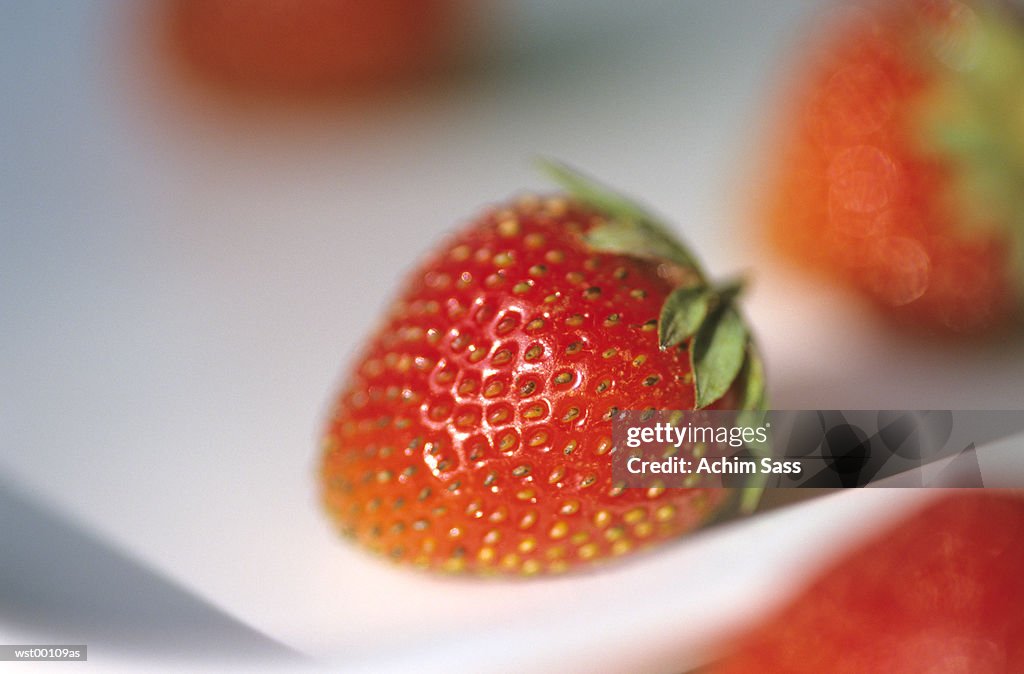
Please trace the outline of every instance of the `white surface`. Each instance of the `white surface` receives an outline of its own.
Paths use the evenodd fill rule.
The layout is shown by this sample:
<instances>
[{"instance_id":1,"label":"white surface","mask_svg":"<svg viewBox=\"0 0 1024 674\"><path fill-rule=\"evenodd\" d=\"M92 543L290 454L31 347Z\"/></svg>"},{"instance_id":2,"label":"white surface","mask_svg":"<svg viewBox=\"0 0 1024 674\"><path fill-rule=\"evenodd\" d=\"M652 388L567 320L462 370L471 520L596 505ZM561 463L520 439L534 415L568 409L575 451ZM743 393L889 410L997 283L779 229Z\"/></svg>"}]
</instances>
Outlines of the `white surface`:
<instances>
[{"instance_id":1,"label":"white surface","mask_svg":"<svg viewBox=\"0 0 1024 674\"><path fill-rule=\"evenodd\" d=\"M259 630L311 655L358 669L500 671L517 662L534 670L675 671L701 657L708 639L774 594L820 554L833 526L870 519L919 494L858 492L715 532L624 567L584 577L510 584L434 579L384 566L338 541L318 510L313 473L322 415L345 364L404 270L441 234L485 204L526 188L544 189L529 163L538 154L563 158L643 199L673 220L716 275L755 269L747 311L763 343L776 407L1011 408L1024 406L1021 345L992 345L972 354L948 345L926 346L888 333L872 319L763 258L742 210L752 151L786 46L813 3L651 3L620 18L613 2L556 9L528 3L494 50L489 71L434 92L290 115L220 108L198 112L187 95L154 82L147 56L116 32L132 25L119 4L7 3L0 10L0 73L3 83L0 224L0 475ZM0 624L0 642L22 636Z\"/></svg>"}]
</instances>

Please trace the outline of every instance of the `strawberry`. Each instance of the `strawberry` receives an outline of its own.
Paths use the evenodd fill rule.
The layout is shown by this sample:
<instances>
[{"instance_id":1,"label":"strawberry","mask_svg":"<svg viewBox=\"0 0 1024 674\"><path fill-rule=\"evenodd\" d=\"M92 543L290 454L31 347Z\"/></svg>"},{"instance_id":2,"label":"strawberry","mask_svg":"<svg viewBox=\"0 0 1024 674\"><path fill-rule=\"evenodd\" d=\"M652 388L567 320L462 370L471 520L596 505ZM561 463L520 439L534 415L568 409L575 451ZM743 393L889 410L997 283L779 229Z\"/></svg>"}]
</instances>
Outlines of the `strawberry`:
<instances>
[{"instance_id":1,"label":"strawberry","mask_svg":"<svg viewBox=\"0 0 1024 674\"><path fill-rule=\"evenodd\" d=\"M414 273L358 360L337 402L324 438L321 476L325 506L344 535L393 560L441 570L533 575L564 570L647 547L693 529L723 510L736 495L725 489L626 489L612 480L612 416L621 409L759 408L763 389L760 361L734 304L735 286L711 287L691 255L642 209L560 166L549 167L569 193L545 198L528 196L489 209L444 244Z\"/></svg>"},{"instance_id":2,"label":"strawberry","mask_svg":"<svg viewBox=\"0 0 1024 674\"><path fill-rule=\"evenodd\" d=\"M794 125L783 134L765 210L772 240L791 260L856 289L903 323L943 333L979 333L1016 319L1024 302L1024 27L992 2L970 6L953 0L904 0L869 5L828 30L803 87L795 95Z\"/></svg>"},{"instance_id":3,"label":"strawberry","mask_svg":"<svg viewBox=\"0 0 1024 674\"><path fill-rule=\"evenodd\" d=\"M955 672L978 674L1024 672L1024 575L1020 574L1024 558L1024 497L966 489L942 499L831 566L789 604L741 639L733 653L707 670L706 674L878 672L920 673Z\"/></svg>"},{"instance_id":4,"label":"strawberry","mask_svg":"<svg viewBox=\"0 0 1024 674\"><path fill-rule=\"evenodd\" d=\"M314 93L411 79L437 70L447 62L457 48L457 25L462 9L458 0L373 0L304 0L295 3L270 0L167 0L167 24L171 47L194 74L209 82L237 90L279 93Z\"/></svg>"}]
</instances>

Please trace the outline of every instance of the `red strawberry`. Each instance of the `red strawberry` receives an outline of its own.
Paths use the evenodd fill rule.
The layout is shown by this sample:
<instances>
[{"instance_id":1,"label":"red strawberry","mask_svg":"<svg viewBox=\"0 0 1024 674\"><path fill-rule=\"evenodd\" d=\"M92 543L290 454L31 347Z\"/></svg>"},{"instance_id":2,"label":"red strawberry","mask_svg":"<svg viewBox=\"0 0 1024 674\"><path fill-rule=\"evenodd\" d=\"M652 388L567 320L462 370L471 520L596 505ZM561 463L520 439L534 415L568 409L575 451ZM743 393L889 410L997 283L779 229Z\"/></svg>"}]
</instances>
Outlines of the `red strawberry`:
<instances>
[{"instance_id":1,"label":"red strawberry","mask_svg":"<svg viewBox=\"0 0 1024 674\"><path fill-rule=\"evenodd\" d=\"M948 496L833 565L791 603L744 638L731 656L707 670L707 674L748 674L752 672L799 674L882 672L917 674L952 672L968 674L1004 674L1024 672L1024 537L1024 497L968 490Z\"/></svg>"},{"instance_id":2,"label":"red strawberry","mask_svg":"<svg viewBox=\"0 0 1024 674\"><path fill-rule=\"evenodd\" d=\"M905 0L869 5L828 32L802 92L796 97L795 125L785 137L767 211L773 238L792 260L851 285L902 320L939 331L979 332L1015 318L1024 304L1024 27L999 11L995 3L980 3L974 8L954 0Z\"/></svg>"},{"instance_id":3,"label":"red strawberry","mask_svg":"<svg viewBox=\"0 0 1024 674\"><path fill-rule=\"evenodd\" d=\"M605 193L566 169L551 167L571 194L546 198L527 197L488 210L443 245L414 273L380 328L370 339L338 400L325 435L322 474L324 503L343 533L375 552L422 567L490 573L556 572L649 546L699 526L726 506L731 495L726 489L625 489L612 483L612 414L618 409L690 409L709 406L757 408L761 403L761 367L732 301L735 288L709 288L698 265L650 216L633 204Z\"/></svg>"},{"instance_id":4,"label":"red strawberry","mask_svg":"<svg viewBox=\"0 0 1024 674\"><path fill-rule=\"evenodd\" d=\"M372 0L305 0L284 3L277 0L168 0L170 44L195 73L206 80L240 90L276 92L319 92L407 79L435 71L448 61L456 47L456 31L460 9L458 0Z\"/></svg>"}]
</instances>

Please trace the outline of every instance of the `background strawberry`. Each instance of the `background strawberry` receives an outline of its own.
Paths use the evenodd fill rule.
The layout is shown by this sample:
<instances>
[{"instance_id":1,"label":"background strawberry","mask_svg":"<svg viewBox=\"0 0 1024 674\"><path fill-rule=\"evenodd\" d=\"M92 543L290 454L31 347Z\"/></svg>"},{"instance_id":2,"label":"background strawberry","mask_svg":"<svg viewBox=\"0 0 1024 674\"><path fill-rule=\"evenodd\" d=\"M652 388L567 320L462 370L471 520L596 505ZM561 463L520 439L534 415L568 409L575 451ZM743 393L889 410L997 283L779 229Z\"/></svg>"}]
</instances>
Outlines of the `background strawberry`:
<instances>
[{"instance_id":1,"label":"background strawberry","mask_svg":"<svg viewBox=\"0 0 1024 674\"><path fill-rule=\"evenodd\" d=\"M796 121L783 140L767 208L774 241L794 260L853 286L899 318L930 328L958 332L979 332L1016 316L1024 300L1024 28L989 2L973 6L951 0L906 1L870 4L828 29L789 118Z\"/></svg>"},{"instance_id":2,"label":"background strawberry","mask_svg":"<svg viewBox=\"0 0 1024 674\"><path fill-rule=\"evenodd\" d=\"M866 672L1003 674L1024 671L1024 578L1020 571L1024 558L1024 497L966 489L931 506L834 564L785 608L770 617L743 639L730 657L707 670L707 674Z\"/></svg>"},{"instance_id":3,"label":"background strawberry","mask_svg":"<svg viewBox=\"0 0 1024 674\"><path fill-rule=\"evenodd\" d=\"M270 0L168 0L167 19L171 47L192 72L205 80L237 90L269 92L322 92L408 80L436 71L448 63L457 50L459 21L466 8L457 0L373 0L304 0L295 3Z\"/></svg>"},{"instance_id":4,"label":"background strawberry","mask_svg":"<svg viewBox=\"0 0 1024 674\"><path fill-rule=\"evenodd\" d=\"M618 409L689 409L709 406L759 408L763 389L760 364L732 301L736 287L711 288L691 256L644 211L561 168L551 168L571 194L546 198L525 197L487 211L435 252L411 277L380 329L372 336L339 398L325 436L322 472L325 505L343 532L370 549L399 561L451 571L522 573L554 572L639 549L697 527L725 507L731 496L725 489L624 489L611 482L612 416Z\"/></svg>"}]
</instances>

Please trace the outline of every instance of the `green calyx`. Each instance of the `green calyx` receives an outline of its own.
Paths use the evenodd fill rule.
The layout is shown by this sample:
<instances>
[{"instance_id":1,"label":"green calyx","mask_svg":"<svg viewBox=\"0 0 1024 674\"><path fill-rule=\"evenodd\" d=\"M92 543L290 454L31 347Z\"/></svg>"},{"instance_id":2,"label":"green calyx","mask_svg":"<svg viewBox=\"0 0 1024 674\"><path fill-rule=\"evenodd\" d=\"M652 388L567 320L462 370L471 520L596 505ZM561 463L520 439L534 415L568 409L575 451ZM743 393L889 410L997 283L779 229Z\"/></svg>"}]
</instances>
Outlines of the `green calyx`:
<instances>
[{"instance_id":1,"label":"green calyx","mask_svg":"<svg viewBox=\"0 0 1024 674\"><path fill-rule=\"evenodd\" d=\"M693 256L668 232L667 228L641 206L578 172L564 164L551 161L543 161L540 166L550 177L573 197L606 215L610 219L604 225L591 229L586 235L587 243L596 250L640 257L666 260L703 277L700 267Z\"/></svg>"},{"instance_id":2,"label":"green calyx","mask_svg":"<svg viewBox=\"0 0 1024 674\"><path fill-rule=\"evenodd\" d=\"M986 5L959 17L955 25L939 34L926 31L927 44L938 72L933 85L915 108L912 127L919 130L917 141L924 152L939 158L952 169L953 187L949 207L956 214L962 236L1002 236L1010 246L1011 271L1020 303L1024 306L1024 27L1017 18L1000 12L996 6Z\"/></svg>"},{"instance_id":3,"label":"green calyx","mask_svg":"<svg viewBox=\"0 0 1024 674\"><path fill-rule=\"evenodd\" d=\"M641 206L563 164L545 161L541 167L571 196L605 215L608 221L586 232L586 241L596 251L663 261L679 268L683 281L665 300L659 317L658 332L660 349L687 348L694 380L696 409L701 409L717 401L742 377L741 410L764 410L764 382L763 369L751 336L736 306L736 301L742 286L738 281L715 286L710 283L693 255L672 235L667 227Z\"/></svg>"}]
</instances>

